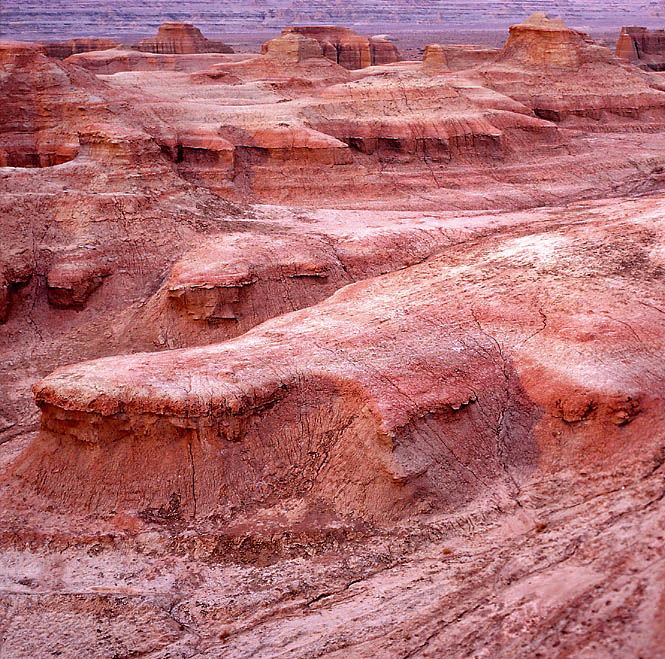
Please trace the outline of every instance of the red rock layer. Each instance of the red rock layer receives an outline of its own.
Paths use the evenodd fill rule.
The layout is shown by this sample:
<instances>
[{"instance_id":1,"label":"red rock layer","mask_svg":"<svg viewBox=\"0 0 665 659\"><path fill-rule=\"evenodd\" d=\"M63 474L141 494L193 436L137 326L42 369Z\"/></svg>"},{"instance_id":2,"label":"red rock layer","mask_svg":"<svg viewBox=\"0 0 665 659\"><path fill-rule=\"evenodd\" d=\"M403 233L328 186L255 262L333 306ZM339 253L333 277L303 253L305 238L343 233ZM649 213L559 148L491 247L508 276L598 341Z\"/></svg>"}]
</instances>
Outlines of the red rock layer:
<instances>
[{"instance_id":1,"label":"red rock layer","mask_svg":"<svg viewBox=\"0 0 665 659\"><path fill-rule=\"evenodd\" d=\"M91 93L104 86L87 73L46 58L40 48L30 44L2 42L0 46L0 67L5 74L0 81L0 92L3 96L4 107L0 120L0 166L37 167L56 165L73 159L79 151L78 137L68 119L78 114L76 102L87 105L91 102Z\"/></svg>"},{"instance_id":2,"label":"red rock layer","mask_svg":"<svg viewBox=\"0 0 665 659\"><path fill-rule=\"evenodd\" d=\"M111 39L93 38L78 38L60 42L46 42L41 44L45 52L49 57L53 57L59 59L65 59L75 54L96 51L102 51L119 47L120 43Z\"/></svg>"},{"instance_id":3,"label":"red rock layer","mask_svg":"<svg viewBox=\"0 0 665 659\"><path fill-rule=\"evenodd\" d=\"M225 55L212 53L208 54L176 55L145 53L129 50L113 49L113 50L75 54L66 59L67 63L79 66L99 75L109 75L124 71L162 71L193 72L205 70L217 64L229 61Z\"/></svg>"},{"instance_id":4,"label":"red rock layer","mask_svg":"<svg viewBox=\"0 0 665 659\"><path fill-rule=\"evenodd\" d=\"M282 37L292 34L298 34L318 41L323 51L324 56L347 69L359 69L374 65L389 64L399 60L399 53L393 44L386 39L358 35L351 29L334 26L309 26L305 27L288 27L283 30Z\"/></svg>"},{"instance_id":5,"label":"red rock layer","mask_svg":"<svg viewBox=\"0 0 665 659\"><path fill-rule=\"evenodd\" d=\"M439 59L443 61L448 68L453 71L458 71L495 61L502 52L500 49L461 45L449 45L431 44L427 46L423 59L426 60L429 52L430 58L436 51Z\"/></svg>"},{"instance_id":6,"label":"red rock layer","mask_svg":"<svg viewBox=\"0 0 665 659\"><path fill-rule=\"evenodd\" d=\"M198 28L191 24L179 22L169 22L161 24L156 36L144 39L138 42L134 47L140 51L159 54L189 54L217 52L222 53L230 53L234 52L229 46L221 42L209 40L203 36Z\"/></svg>"},{"instance_id":7,"label":"red rock layer","mask_svg":"<svg viewBox=\"0 0 665 659\"><path fill-rule=\"evenodd\" d=\"M556 122L566 122L602 131L616 130L617 126L638 119L640 123L640 130L660 130L665 112L665 98L659 82L646 79L635 69L626 68L608 50L591 41L587 35L567 28L560 19L552 20L541 14L536 14L523 24L511 26L509 39L496 62L479 67L478 71L484 84L509 95L532 109L537 116Z\"/></svg>"},{"instance_id":8,"label":"red rock layer","mask_svg":"<svg viewBox=\"0 0 665 659\"><path fill-rule=\"evenodd\" d=\"M616 55L633 63L645 69L659 71L665 70L665 30L650 31L643 27L623 27L616 48Z\"/></svg>"},{"instance_id":9,"label":"red rock layer","mask_svg":"<svg viewBox=\"0 0 665 659\"><path fill-rule=\"evenodd\" d=\"M346 287L321 304L268 322L234 341L203 348L104 360L58 370L34 389L43 413L42 434L11 470L27 489L73 508L96 512L166 506L173 496L194 516L218 513L230 506L264 505L281 498L303 497L310 504L327 506L338 514L385 520L413 509L455 508L477 497L502 497L517 493L535 470L595 469L611 456L615 463L629 463L637 446L648 452L665 406L665 390L659 374L665 364L663 324L655 321L665 301L656 285L663 266L659 247L665 238L663 222L651 212L642 218L622 219L482 240L393 274ZM642 300L639 310L627 302ZM582 299L588 312L579 316Z\"/></svg>"}]
</instances>

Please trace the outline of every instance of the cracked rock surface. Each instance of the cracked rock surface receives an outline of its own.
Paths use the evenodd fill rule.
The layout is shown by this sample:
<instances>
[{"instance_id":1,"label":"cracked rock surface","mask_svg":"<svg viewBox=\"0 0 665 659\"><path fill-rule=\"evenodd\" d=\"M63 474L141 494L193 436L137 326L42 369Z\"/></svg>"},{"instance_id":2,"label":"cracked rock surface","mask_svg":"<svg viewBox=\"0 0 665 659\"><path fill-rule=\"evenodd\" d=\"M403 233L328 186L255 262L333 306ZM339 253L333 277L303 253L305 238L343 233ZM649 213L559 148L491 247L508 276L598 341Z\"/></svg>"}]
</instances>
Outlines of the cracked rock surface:
<instances>
[{"instance_id":1,"label":"cracked rock surface","mask_svg":"<svg viewBox=\"0 0 665 659\"><path fill-rule=\"evenodd\" d=\"M91 52L56 61L39 46L13 42L0 45L0 83L11 112L0 117L0 499L0 657L393 657L665 657L665 187L664 87L658 74L639 71L560 22L537 15L513 28L503 51L429 47L426 62L394 62L348 71L309 36L280 37L263 55Z\"/></svg>"}]
</instances>

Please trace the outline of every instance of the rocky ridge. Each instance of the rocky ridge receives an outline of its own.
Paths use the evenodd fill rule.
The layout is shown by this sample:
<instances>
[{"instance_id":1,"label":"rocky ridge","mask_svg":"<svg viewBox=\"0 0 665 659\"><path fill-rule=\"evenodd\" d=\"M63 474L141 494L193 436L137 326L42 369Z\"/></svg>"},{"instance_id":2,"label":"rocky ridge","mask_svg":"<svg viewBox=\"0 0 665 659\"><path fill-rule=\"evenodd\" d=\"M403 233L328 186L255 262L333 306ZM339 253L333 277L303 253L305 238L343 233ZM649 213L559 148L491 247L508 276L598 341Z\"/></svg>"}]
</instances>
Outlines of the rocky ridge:
<instances>
[{"instance_id":1,"label":"rocky ridge","mask_svg":"<svg viewBox=\"0 0 665 659\"><path fill-rule=\"evenodd\" d=\"M323 56L347 69L361 69L369 66L387 64L399 61L400 57L396 48L389 40L378 37L367 37L356 34L352 29L335 26L307 26L305 27L287 27L283 30L281 38L291 38L290 35L298 35L317 41L321 47ZM264 47L267 51L269 47L269 42Z\"/></svg>"}]
</instances>

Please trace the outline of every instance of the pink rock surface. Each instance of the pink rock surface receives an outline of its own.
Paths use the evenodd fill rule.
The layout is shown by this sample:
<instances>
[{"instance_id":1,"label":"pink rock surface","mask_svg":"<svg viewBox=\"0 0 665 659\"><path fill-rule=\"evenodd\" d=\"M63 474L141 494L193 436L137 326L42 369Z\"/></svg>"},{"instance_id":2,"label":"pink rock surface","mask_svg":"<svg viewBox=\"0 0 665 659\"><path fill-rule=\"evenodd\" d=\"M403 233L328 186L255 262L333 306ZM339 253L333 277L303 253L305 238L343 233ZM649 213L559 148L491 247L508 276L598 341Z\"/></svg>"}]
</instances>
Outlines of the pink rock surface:
<instances>
[{"instance_id":1,"label":"pink rock surface","mask_svg":"<svg viewBox=\"0 0 665 659\"><path fill-rule=\"evenodd\" d=\"M414 657L661 657L663 644L664 383L665 155L662 78L634 67L560 22L538 16L514 27L502 51L434 45L424 61L393 61L351 70L325 57L325 40L289 31L258 54L159 54L110 50L55 60L39 45L5 43L0 46L0 85L6 112L0 113L0 382L0 656L59 656L244 657Z\"/></svg>"}]
</instances>

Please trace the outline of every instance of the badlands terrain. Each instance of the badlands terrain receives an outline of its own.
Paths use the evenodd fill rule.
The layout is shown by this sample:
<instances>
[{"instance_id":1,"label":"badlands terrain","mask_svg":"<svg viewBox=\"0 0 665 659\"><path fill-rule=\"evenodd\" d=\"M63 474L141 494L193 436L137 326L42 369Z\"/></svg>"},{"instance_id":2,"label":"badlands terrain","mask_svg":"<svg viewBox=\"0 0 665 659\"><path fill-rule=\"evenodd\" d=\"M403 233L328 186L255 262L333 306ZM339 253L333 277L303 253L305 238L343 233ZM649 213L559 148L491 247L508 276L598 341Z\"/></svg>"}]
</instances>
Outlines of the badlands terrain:
<instances>
[{"instance_id":1,"label":"badlands terrain","mask_svg":"<svg viewBox=\"0 0 665 659\"><path fill-rule=\"evenodd\" d=\"M257 53L237 53L189 25L170 21L151 37L134 42L0 43L0 382L0 657L332 657L665 657L665 79L541 13L511 27L504 47L428 45L421 60L406 60L390 40L339 27L287 27Z\"/></svg>"}]
</instances>

